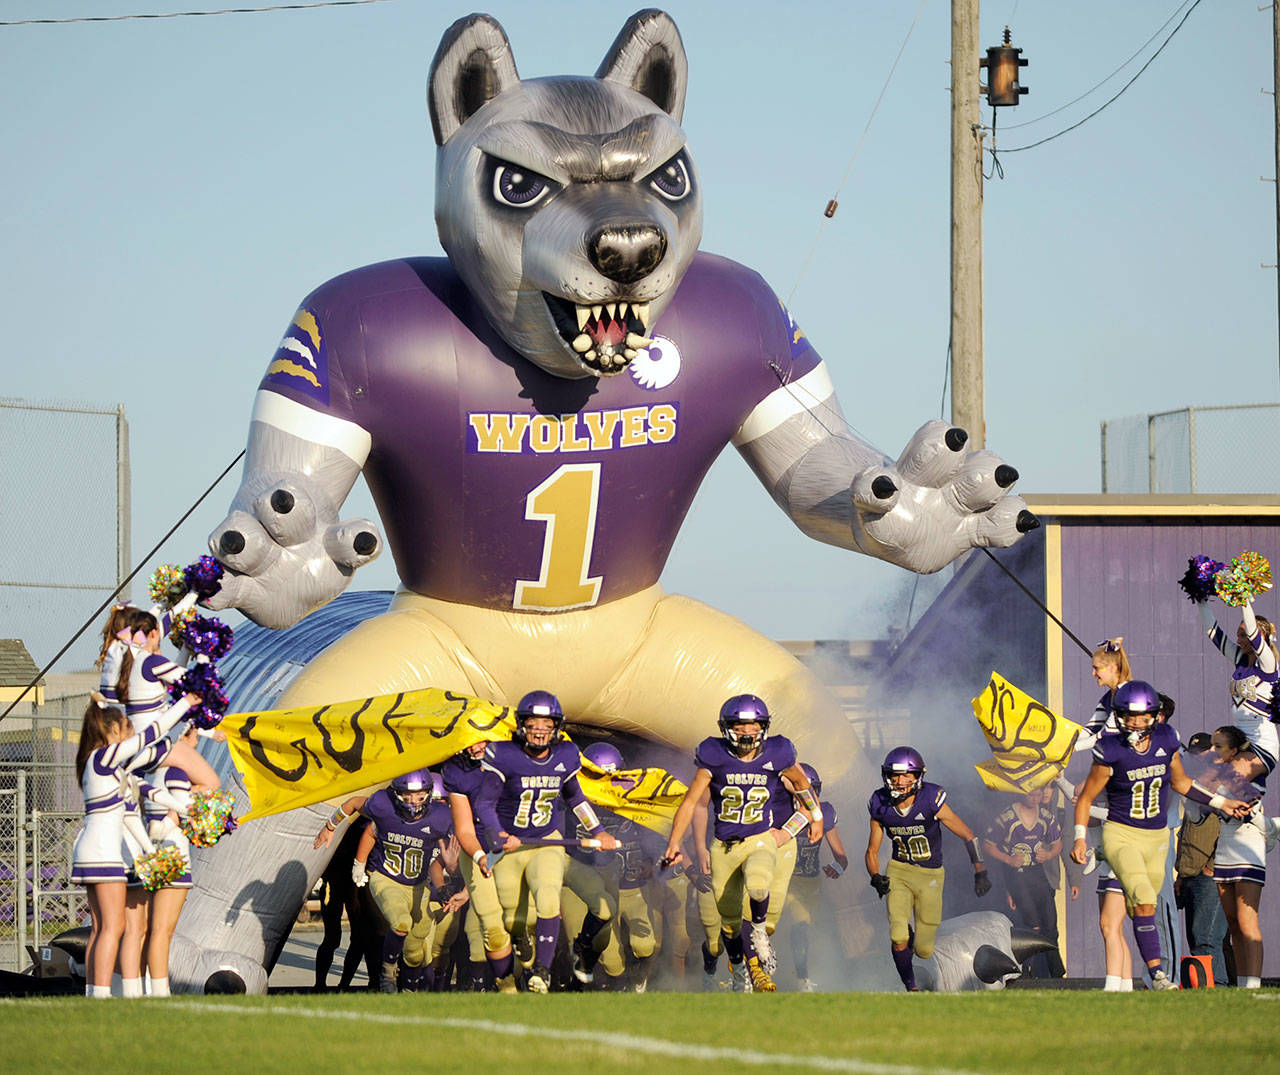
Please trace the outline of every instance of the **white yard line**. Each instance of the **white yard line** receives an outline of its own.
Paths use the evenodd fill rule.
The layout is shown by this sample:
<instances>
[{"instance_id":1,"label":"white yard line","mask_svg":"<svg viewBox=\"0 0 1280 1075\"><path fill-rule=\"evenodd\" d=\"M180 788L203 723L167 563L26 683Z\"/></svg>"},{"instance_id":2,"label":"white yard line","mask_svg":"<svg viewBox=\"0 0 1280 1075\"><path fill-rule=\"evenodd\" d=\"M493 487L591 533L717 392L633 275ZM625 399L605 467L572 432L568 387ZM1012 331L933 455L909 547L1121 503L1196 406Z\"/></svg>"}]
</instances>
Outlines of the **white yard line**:
<instances>
[{"instance_id":1,"label":"white yard line","mask_svg":"<svg viewBox=\"0 0 1280 1075\"><path fill-rule=\"evenodd\" d=\"M716 1060L760 1066L781 1066L872 1075L976 1075L962 1070L879 1063L856 1058L771 1052L715 1046L611 1032L595 1028L567 1029L490 1020L447 1017L382 1015L361 1010L332 1010L297 1008L286 1005L252 1006L176 1000L164 1004L164 1010L183 1009L210 1015L262 1015L277 1018L291 1016L297 1018L453 1029L516 1037L539 1038L676 1058L710 1061Z\"/></svg>"}]
</instances>

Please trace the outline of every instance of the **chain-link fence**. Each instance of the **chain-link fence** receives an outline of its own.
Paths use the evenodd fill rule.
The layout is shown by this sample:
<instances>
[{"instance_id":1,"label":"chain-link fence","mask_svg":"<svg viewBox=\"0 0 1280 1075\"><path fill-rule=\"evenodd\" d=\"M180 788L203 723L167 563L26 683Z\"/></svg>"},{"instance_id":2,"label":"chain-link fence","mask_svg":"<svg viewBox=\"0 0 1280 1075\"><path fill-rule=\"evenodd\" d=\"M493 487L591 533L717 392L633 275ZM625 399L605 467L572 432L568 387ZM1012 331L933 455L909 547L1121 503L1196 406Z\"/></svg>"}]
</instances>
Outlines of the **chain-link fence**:
<instances>
[{"instance_id":1,"label":"chain-link fence","mask_svg":"<svg viewBox=\"0 0 1280 1075\"><path fill-rule=\"evenodd\" d=\"M0 471L0 516L6 520L5 540L0 542L0 638L19 638L41 668L61 649L72 626L111 594L130 569L130 501L128 425L122 407L104 408L78 404L0 398L0 457L7 463ZM65 667L87 667L97 655L98 641L87 632L69 652Z\"/></svg>"},{"instance_id":2,"label":"chain-link fence","mask_svg":"<svg viewBox=\"0 0 1280 1075\"><path fill-rule=\"evenodd\" d=\"M1107 420L1101 423L1102 493L1132 494L1178 494L1211 493L1264 494L1277 492L1277 475L1270 463L1274 445L1280 444L1280 404L1251 404L1238 406L1193 408Z\"/></svg>"},{"instance_id":3,"label":"chain-link fence","mask_svg":"<svg viewBox=\"0 0 1280 1075\"><path fill-rule=\"evenodd\" d=\"M88 922L84 890L70 886L72 848L83 818L83 803L74 768L80 718L65 716L9 717L0 736L0 969L23 971L32 963L28 952L64 930Z\"/></svg>"}]
</instances>

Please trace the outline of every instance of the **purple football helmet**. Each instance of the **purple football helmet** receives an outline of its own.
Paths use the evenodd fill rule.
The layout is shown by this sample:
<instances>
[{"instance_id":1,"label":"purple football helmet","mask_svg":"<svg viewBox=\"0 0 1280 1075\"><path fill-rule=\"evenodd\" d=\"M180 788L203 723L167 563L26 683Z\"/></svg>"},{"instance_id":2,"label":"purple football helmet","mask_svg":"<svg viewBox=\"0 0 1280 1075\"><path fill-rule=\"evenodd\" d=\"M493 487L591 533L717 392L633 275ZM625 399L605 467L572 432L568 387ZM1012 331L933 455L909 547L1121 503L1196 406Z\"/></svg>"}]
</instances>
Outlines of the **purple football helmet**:
<instances>
[{"instance_id":1,"label":"purple football helmet","mask_svg":"<svg viewBox=\"0 0 1280 1075\"><path fill-rule=\"evenodd\" d=\"M564 713L556 696L548 691L534 690L522 697L516 708L516 728L514 737L517 742L540 752L548 747L559 738L565 722ZM554 726L549 735L538 734L538 742L531 742L525 730L525 722L531 717L548 717L554 721Z\"/></svg>"},{"instance_id":2,"label":"purple football helmet","mask_svg":"<svg viewBox=\"0 0 1280 1075\"><path fill-rule=\"evenodd\" d=\"M821 792L822 783L819 775L814 767L807 763L801 763L801 768L809 779L810 787L815 798L819 796Z\"/></svg>"},{"instance_id":3,"label":"purple football helmet","mask_svg":"<svg viewBox=\"0 0 1280 1075\"><path fill-rule=\"evenodd\" d=\"M623 768L624 764L623 756L616 746L608 742L598 742L590 745L583 750L583 757L590 762L597 768L608 774L612 774Z\"/></svg>"},{"instance_id":4,"label":"purple football helmet","mask_svg":"<svg viewBox=\"0 0 1280 1075\"><path fill-rule=\"evenodd\" d=\"M393 805L397 813L406 820L417 820L425 813L432 794L432 774L425 770L418 769L396 777L391 781L389 790ZM407 802L406 795L420 793L426 793L420 802L414 803Z\"/></svg>"},{"instance_id":5,"label":"purple football helmet","mask_svg":"<svg viewBox=\"0 0 1280 1075\"><path fill-rule=\"evenodd\" d=\"M730 698L723 703L718 721L722 736L736 755L744 756L759 748L766 738L771 716L763 700L752 694L742 694ZM740 735L733 730L732 724L754 722L760 724L760 732L756 735Z\"/></svg>"},{"instance_id":6,"label":"purple football helmet","mask_svg":"<svg viewBox=\"0 0 1280 1075\"><path fill-rule=\"evenodd\" d=\"M431 797L432 801L445 802L447 798L441 774L433 771L430 773L431 779Z\"/></svg>"},{"instance_id":7,"label":"purple football helmet","mask_svg":"<svg viewBox=\"0 0 1280 1075\"><path fill-rule=\"evenodd\" d=\"M910 746L902 746L893 748L885 758L881 768L883 782L891 798L896 801L914 795L919 788L926 770L924 760L920 753ZM891 776L911 773L915 778L910 787L904 790L895 789L891 781Z\"/></svg>"},{"instance_id":8,"label":"purple football helmet","mask_svg":"<svg viewBox=\"0 0 1280 1075\"><path fill-rule=\"evenodd\" d=\"M1144 681L1130 680L1115 689L1112 700L1112 709L1129 745L1135 747L1150 735L1161 706L1159 694L1152 685Z\"/></svg>"}]
</instances>

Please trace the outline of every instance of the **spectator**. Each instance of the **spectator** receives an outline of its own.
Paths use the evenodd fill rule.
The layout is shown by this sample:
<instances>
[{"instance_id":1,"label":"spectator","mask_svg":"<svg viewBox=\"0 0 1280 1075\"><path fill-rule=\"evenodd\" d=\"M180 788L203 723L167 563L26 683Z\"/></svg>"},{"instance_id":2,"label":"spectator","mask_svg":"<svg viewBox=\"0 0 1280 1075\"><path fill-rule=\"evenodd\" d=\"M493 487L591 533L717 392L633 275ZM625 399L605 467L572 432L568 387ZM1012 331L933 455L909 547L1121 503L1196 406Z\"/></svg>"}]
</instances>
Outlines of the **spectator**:
<instances>
[{"instance_id":1,"label":"spectator","mask_svg":"<svg viewBox=\"0 0 1280 1075\"><path fill-rule=\"evenodd\" d=\"M1187 801L1183 822L1177 834L1174 889L1177 906L1183 910L1185 931L1190 955L1211 955L1213 979L1216 985L1226 985L1228 980L1222 945L1227 933L1227 923L1213 878L1213 865L1220 824L1218 814L1199 804ZM1211 738L1208 732L1198 732L1189 739L1186 748L1188 769L1197 777L1207 768L1209 759L1203 757L1210 750Z\"/></svg>"}]
</instances>

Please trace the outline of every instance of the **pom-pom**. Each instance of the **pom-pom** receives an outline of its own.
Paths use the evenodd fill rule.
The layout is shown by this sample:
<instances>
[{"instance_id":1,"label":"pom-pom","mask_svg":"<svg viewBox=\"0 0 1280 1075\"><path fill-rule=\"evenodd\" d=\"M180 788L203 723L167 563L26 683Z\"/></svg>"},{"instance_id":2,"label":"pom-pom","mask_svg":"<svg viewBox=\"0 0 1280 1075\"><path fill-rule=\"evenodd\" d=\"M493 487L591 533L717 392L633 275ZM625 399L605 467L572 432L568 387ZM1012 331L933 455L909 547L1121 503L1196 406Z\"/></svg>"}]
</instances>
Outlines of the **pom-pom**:
<instances>
[{"instance_id":1,"label":"pom-pom","mask_svg":"<svg viewBox=\"0 0 1280 1075\"><path fill-rule=\"evenodd\" d=\"M197 615L194 609L186 609L173 615L169 639L174 645L180 647L184 645L183 634L187 627L195 620Z\"/></svg>"},{"instance_id":2,"label":"pom-pom","mask_svg":"<svg viewBox=\"0 0 1280 1075\"><path fill-rule=\"evenodd\" d=\"M194 654L214 660L220 659L230 651L233 640L233 629L218 619L193 615L185 621L181 631L175 639L175 644L189 648Z\"/></svg>"},{"instance_id":3,"label":"pom-pom","mask_svg":"<svg viewBox=\"0 0 1280 1075\"><path fill-rule=\"evenodd\" d=\"M178 880L186 871L189 865L180 850L172 844L167 844L150 854L141 857L135 861L134 870L144 887L150 891L154 891Z\"/></svg>"},{"instance_id":4,"label":"pom-pom","mask_svg":"<svg viewBox=\"0 0 1280 1075\"><path fill-rule=\"evenodd\" d=\"M184 596L188 589L184 572L173 564L166 564L156 569L149 578L149 591L153 604L171 608Z\"/></svg>"},{"instance_id":5,"label":"pom-pom","mask_svg":"<svg viewBox=\"0 0 1280 1075\"><path fill-rule=\"evenodd\" d=\"M188 693L200 695L201 701L190 709L187 718L199 728L211 729L219 724L229 705L229 700L224 691L220 674L213 663L200 663L192 665L181 678L169 687L169 695L174 701Z\"/></svg>"},{"instance_id":6,"label":"pom-pom","mask_svg":"<svg viewBox=\"0 0 1280 1075\"><path fill-rule=\"evenodd\" d=\"M1232 559L1231 568L1220 573L1216 581L1216 593L1226 603L1234 607L1242 607L1259 594L1271 588L1271 569L1267 560L1255 552L1246 552Z\"/></svg>"},{"instance_id":7,"label":"pom-pom","mask_svg":"<svg viewBox=\"0 0 1280 1075\"><path fill-rule=\"evenodd\" d=\"M194 846L211 847L223 836L233 831L238 826L232 814L235 797L221 789L208 792L199 792L193 795L187 817L181 821L182 830Z\"/></svg>"},{"instance_id":8,"label":"pom-pom","mask_svg":"<svg viewBox=\"0 0 1280 1075\"><path fill-rule=\"evenodd\" d=\"M1188 569L1179 582L1190 600L1197 604L1206 602L1215 591L1216 576L1225 569L1225 564L1202 554L1188 560Z\"/></svg>"},{"instance_id":9,"label":"pom-pom","mask_svg":"<svg viewBox=\"0 0 1280 1075\"><path fill-rule=\"evenodd\" d=\"M1232 568L1245 582L1250 588L1254 597L1269 590L1272 585L1272 574L1269 562L1257 552L1247 551L1232 560Z\"/></svg>"},{"instance_id":10,"label":"pom-pom","mask_svg":"<svg viewBox=\"0 0 1280 1075\"><path fill-rule=\"evenodd\" d=\"M218 592L224 572L224 567L209 555L203 555L195 562L184 569L185 584L187 589L196 593L201 601L206 600Z\"/></svg>"}]
</instances>

